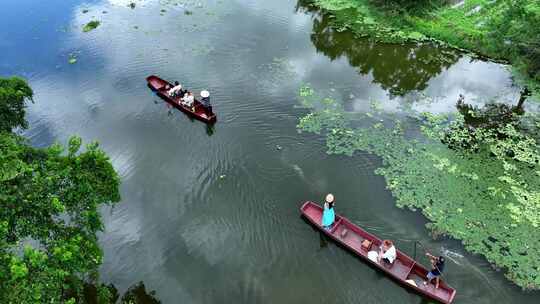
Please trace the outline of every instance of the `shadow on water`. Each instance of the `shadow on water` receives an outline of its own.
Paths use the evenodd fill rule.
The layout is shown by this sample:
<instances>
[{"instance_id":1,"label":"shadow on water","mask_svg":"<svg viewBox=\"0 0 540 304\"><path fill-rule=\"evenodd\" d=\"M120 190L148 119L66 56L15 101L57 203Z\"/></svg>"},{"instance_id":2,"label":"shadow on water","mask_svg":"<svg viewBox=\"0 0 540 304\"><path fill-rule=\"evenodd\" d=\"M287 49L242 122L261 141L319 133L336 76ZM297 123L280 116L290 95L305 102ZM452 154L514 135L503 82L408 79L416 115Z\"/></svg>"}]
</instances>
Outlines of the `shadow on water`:
<instances>
[{"instance_id":1,"label":"shadow on water","mask_svg":"<svg viewBox=\"0 0 540 304\"><path fill-rule=\"evenodd\" d=\"M355 67L360 74L365 75L370 74L373 78L373 82L380 84L383 89L387 90L394 96L402 96L411 91L421 91L427 88L429 80L451 66L459 60L461 55L455 51L434 46L428 43L420 43L402 44L399 48L395 45L378 43L372 40L357 37L354 33L348 30L344 31L337 31L331 15L312 5L310 0L299 0L297 4L297 11L311 14L313 19L313 27L311 35L311 40L316 49L332 60L346 57L351 66Z\"/></svg>"},{"instance_id":2,"label":"shadow on water","mask_svg":"<svg viewBox=\"0 0 540 304\"><path fill-rule=\"evenodd\" d=\"M215 124L206 124L205 129L207 135L210 136L214 135L216 128L215 129Z\"/></svg>"},{"instance_id":3,"label":"shadow on water","mask_svg":"<svg viewBox=\"0 0 540 304\"><path fill-rule=\"evenodd\" d=\"M110 291L112 297L110 303L133 304L160 304L161 302L156 296L156 291L147 291L144 283L141 281L129 287L128 289L123 295L119 301L120 296L118 291L116 287L112 284L105 287ZM86 284L84 287L84 303L95 304L102 303L99 299L98 291L95 285L91 284Z\"/></svg>"}]
</instances>

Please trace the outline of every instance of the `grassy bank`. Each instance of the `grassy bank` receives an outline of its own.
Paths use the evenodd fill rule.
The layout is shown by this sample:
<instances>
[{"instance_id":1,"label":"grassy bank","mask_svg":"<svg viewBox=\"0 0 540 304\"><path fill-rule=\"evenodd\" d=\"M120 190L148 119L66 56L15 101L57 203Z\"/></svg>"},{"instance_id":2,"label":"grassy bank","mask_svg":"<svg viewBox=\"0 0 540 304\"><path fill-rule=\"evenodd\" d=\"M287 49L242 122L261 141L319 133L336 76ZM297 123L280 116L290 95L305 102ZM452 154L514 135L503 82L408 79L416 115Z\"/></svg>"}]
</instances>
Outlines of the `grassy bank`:
<instances>
[{"instance_id":1,"label":"grassy bank","mask_svg":"<svg viewBox=\"0 0 540 304\"><path fill-rule=\"evenodd\" d=\"M314 0L312 1L300 1L302 7L315 7L331 14L335 19L334 23L337 29L349 29L360 36L366 36L386 42L420 41L433 40L497 60L508 61L513 65L517 82L530 88L540 96L540 26L540 2L528 0L469 0L451 5L442 0L424 1L414 1L396 0L392 1L374 0Z\"/></svg>"},{"instance_id":2,"label":"grassy bank","mask_svg":"<svg viewBox=\"0 0 540 304\"><path fill-rule=\"evenodd\" d=\"M309 113L300 119L298 126L299 131L320 134L325 137L328 153L333 154L353 155L357 151L366 151L382 158L384 166L375 172L386 178L387 187L395 197L398 206L421 211L429 220L428 228L436 235L446 235L461 240L467 250L483 256L496 268L503 270L507 278L524 289L540 289L540 240L537 235L540 224L540 150L535 140L528 136L519 134L513 124L506 124L503 129L506 138L499 140L487 130L483 131L484 139L473 152L451 149L440 140L449 134L453 139L462 142L467 132L462 132L463 117L459 115L450 125L456 130L447 134L449 118L424 114L420 116L421 126L406 125L386 114L383 121L376 107L363 117L345 112L339 101L317 95L309 88L305 87L300 91L302 105L309 109ZM414 141L403 134L418 134L419 132L425 136ZM364 124L371 122L369 127L356 127L354 121L360 121Z\"/></svg>"}]
</instances>

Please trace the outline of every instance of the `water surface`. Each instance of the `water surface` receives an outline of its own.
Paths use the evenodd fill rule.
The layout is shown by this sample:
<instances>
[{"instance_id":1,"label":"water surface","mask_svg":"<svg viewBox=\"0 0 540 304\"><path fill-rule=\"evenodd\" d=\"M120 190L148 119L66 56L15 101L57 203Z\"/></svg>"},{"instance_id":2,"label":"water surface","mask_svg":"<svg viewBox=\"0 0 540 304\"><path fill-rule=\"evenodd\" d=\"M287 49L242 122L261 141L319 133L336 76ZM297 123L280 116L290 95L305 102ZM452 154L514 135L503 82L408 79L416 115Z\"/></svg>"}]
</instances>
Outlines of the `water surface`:
<instances>
[{"instance_id":1,"label":"water surface","mask_svg":"<svg viewBox=\"0 0 540 304\"><path fill-rule=\"evenodd\" d=\"M402 115L416 111L451 112L458 94L463 93L469 101L479 104L495 98L509 102L517 102L518 88L513 87L507 67L480 61L426 45L382 45L354 39L349 33L338 33L330 28L326 16L296 1L277 0L225 1L136 1L135 10L126 6L130 1L53 1L4 0L0 23L0 75L24 75L36 92L35 103L28 106L29 130L24 133L36 146L45 146L78 133L86 142L98 139L122 177L122 202L112 209L104 209L105 231L99 238L106 254L101 271L103 281L114 283L122 290L141 280L166 303L428 303L333 244L327 242L299 216L299 207L304 200L321 200L328 191L336 194L336 210L381 237L395 239L399 248L412 254L412 240L419 240L436 252L444 252L450 258L446 278L458 291L456 303L538 303L540 294L521 292L482 258L468 254L456 240L432 240L420 214L396 208L383 179L372 172L381 164L379 158L358 152L353 158L326 155L323 138L296 132L296 122L307 111L297 107L296 90L305 83L342 99L348 111L365 112L375 100L385 111ZM179 112L170 110L147 89L144 78L152 74L179 81L193 90L210 89L219 121L212 130ZM94 32L82 33L82 25L91 20L101 20L101 24ZM68 64L68 58L77 57L77 64Z\"/></svg>"}]
</instances>

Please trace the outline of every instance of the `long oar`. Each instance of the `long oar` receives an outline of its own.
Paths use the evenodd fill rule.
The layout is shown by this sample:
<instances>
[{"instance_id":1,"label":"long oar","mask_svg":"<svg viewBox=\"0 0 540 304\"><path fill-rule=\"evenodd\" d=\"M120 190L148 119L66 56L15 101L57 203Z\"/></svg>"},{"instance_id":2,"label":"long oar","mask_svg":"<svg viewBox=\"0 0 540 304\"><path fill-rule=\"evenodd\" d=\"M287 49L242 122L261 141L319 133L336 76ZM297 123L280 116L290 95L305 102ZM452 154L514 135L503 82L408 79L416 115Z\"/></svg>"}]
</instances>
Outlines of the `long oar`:
<instances>
[{"instance_id":1,"label":"long oar","mask_svg":"<svg viewBox=\"0 0 540 304\"><path fill-rule=\"evenodd\" d=\"M421 242L417 241L415 241L414 253L415 259L416 261L416 246L417 244L420 245L425 253L429 253L426 248ZM443 275L443 272L438 268L436 264L434 265L433 265L438 272L439 272L439 275L442 279Z\"/></svg>"}]
</instances>

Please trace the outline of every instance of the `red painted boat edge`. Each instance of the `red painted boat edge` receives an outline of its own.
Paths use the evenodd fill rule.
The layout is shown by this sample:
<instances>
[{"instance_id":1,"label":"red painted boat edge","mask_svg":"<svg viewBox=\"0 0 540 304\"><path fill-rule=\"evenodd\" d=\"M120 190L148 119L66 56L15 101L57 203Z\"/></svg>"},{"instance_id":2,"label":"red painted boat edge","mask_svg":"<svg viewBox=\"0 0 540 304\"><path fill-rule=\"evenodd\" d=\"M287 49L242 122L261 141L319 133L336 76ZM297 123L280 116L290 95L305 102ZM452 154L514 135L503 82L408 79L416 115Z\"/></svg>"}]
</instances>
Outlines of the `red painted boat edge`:
<instances>
[{"instance_id":1,"label":"red painted boat edge","mask_svg":"<svg viewBox=\"0 0 540 304\"><path fill-rule=\"evenodd\" d=\"M167 94L165 89L162 87L166 84L173 85L165 80L155 75L149 75L146 79L148 86L159 96L168 103L183 112L197 119L210 124L217 122L217 117L214 112L209 118L204 115L199 111L202 106L199 101L195 98L194 106L199 108L194 112L189 108L181 105ZM163 86L157 87L155 85L156 82L162 83Z\"/></svg>"},{"instance_id":2,"label":"red painted boat edge","mask_svg":"<svg viewBox=\"0 0 540 304\"><path fill-rule=\"evenodd\" d=\"M309 216L306 211L310 206L322 210L322 207L315 203L307 200L300 208L302 214L309 222L335 241L336 242L345 247L354 254L358 256L371 265L377 268L399 282L405 287L413 290L422 295L445 304L450 304L453 300L456 294L456 290L441 280L441 284L444 284L444 290L452 291L448 299L444 299L410 284L405 281L411 274L416 275L413 271L415 269L423 272L427 272L427 269L402 252L398 250L398 259L402 260L404 259L408 259L412 261L412 263L408 270L409 271L405 279L400 278L380 264L372 261L362 254L360 254L358 249L352 247L334 235L335 230L344 223L348 226L353 227L363 232L369 238L380 241L380 239L359 227L354 224L345 218L336 214L336 218L335 223L330 231L325 230L322 226Z\"/></svg>"}]
</instances>

